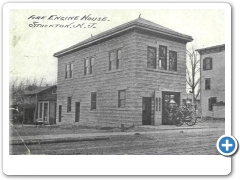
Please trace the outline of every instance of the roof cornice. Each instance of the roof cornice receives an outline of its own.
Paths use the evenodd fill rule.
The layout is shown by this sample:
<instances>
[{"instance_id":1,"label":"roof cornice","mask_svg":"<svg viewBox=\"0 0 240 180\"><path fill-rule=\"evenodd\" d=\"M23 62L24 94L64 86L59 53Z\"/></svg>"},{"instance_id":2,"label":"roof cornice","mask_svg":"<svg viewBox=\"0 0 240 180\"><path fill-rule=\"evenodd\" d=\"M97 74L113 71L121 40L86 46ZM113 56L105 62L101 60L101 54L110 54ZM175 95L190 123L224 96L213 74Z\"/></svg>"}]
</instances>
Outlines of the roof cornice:
<instances>
[{"instance_id":1,"label":"roof cornice","mask_svg":"<svg viewBox=\"0 0 240 180\"><path fill-rule=\"evenodd\" d=\"M105 39L113 37L122 33L124 33L132 29L137 28L144 30L145 30L159 34L166 36L172 37L173 38L178 39L187 43L187 42L191 42L193 40L191 36L186 35L167 29L168 28L165 29L142 23L135 20L134 20L116 27L112 29L108 30L90 38L83 41L68 48L62 50L53 54L54 57L60 57L62 56L78 50L84 48L93 44L101 41Z\"/></svg>"}]
</instances>

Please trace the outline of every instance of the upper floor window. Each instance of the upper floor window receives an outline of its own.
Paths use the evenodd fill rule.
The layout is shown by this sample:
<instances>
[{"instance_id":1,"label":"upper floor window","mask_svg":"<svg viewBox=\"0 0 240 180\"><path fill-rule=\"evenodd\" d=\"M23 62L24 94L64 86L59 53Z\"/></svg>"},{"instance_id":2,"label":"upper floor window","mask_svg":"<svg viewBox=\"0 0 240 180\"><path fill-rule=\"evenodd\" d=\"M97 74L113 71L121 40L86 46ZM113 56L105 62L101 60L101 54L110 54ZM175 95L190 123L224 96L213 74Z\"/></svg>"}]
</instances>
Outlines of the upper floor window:
<instances>
[{"instance_id":1,"label":"upper floor window","mask_svg":"<svg viewBox=\"0 0 240 180\"><path fill-rule=\"evenodd\" d=\"M70 78L74 77L73 76L73 63L68 63L70 64L66 64L65 67L65 79Z\"/></svg>"},{"instance_id":2,"label":"upper floor window","mask_svg":"<svg viewBox=\"0 0 240 180\"><path fill-rule=\"evenodd\" d=\"M159 48L159 69L162 69L167 70L167 47L165 46L160 45Z\"/></svg>"},{"instance_id":3,"label":"upper floor window","mask_svg":"<svg viewBox=\"0 0 240 180\"><path fill-rule=\"evenodd\" d=\"M91 110L97 109L96 108L96 100L97 102L96 96L97 98L96 92L92 92L91 95Z\"/></svg>"},{"instance_id":4,"label":"upper floor window","mask_svg":"<svg viewBox=\"0 0 240 180\"><path fill-rule=\"evenodd\" d=\"M147 47L147 66L148 68L152 68L155 69L156 67L156 48L152 47Z\"/></svg>"},{"instance_id":5,"label":"upper floor window","mask_svg":"<svg viewBox=\"0 0 240 180\"><path fill-rule=\"evenodd\" d=\"M177 52L173 51L169 51L169 70L172 71L177 71Z\"/></svg>"},{"instance_id":6,"label":"upper floor window","mask_svg":"<svg viewBox=\"0 0 240 180\"><path fill-rule=\"evenodd\" d=\"M211 88L211 79L210 78L206 78L205 81L205 90L210 90Z\"/></svg>"},{"instance_id":7,"label":"upper floor window","mask_svg":"<svg viewBox=\"0 0 240 180\"><path fill-rule=\"evenodd\" d=\"M69 71L69 64L68 64L66 65L65 66L65 79L69 78L68 77Z\"/></svg>"},{"instance_id":8,"label":"upper floor window","mask_svg":"<svg viewBox=\"0 0 240 180\"><path fill-rule=\"evenodd\" d=\"M71 97L67 97L67 112L71 112Z\"/></svg>"},{"instance_id":9,"label":"upper floor window","mask_svg":"<svg viewBox=\"0 0 240 180\"><path fill-rule=\"evenodd\" d=\"M90 72L89 59L84 59L84 75L91 73Z\"/></svg>"},{"instance_id":10,"label":"upper floor window","mask_svg":"<svg viewBox=\"0 0 240 180\"><path fill-rule=\"evenodd\" d=\"M116 69L121 69L122 63L122 51L120 48L118 51L117 49L117 54L116 65Z\"/></svg>"},{"instance_id":11,"label":"upper floor window","mask_svg":"<svg viewBox=\"0 0 240 180\"><path fill-rule=\"evenodd\" d=\"M122 108L125 107L126 95L126 91L124 90L119 90L118 93L118 107Z\"/></svg>"},{"instance_id":12,"label":"upper floor window","mask_svg":"<svg viewBox=\"0 0 240 180\"><path fill-rule=\"evenodd\" d=\"M90 66L89 64L90 68L90 74L94 73L93 72L94 58L92 56L90 59Z\"/></svg>"},{"instance_id":13,"label":"upper floor window","mask_svg":"<svg viewBox=\"0 0 240 180\"><path fill-rule=\"evenodd\" d=\"M212 68L212 58L208 57L207 57L203 59L203 70L211 70Z\"/></svg>"},{"instance_id":14,"label":"upper floor window","mask_svg":"<svg viewBox=\"0 0 240 180\"><path fill-rule=\"evenodd\" d=\"M113 51L109 53L109 70L110 72L113 68L113 65L115 61L115 56L116 58L114 51Z\"/></svg>"},{"instance_id":15,"label":"upper floor window","mask_svg":"<svg viewBox=\"0 0 240 180\"><path fill-rule=\"evenodd\" d=\"M69 74L70 72L69 77L70 78L74 77L73 76L73 64L70 64L70 71Z\"/></svg>"}]
</instances>

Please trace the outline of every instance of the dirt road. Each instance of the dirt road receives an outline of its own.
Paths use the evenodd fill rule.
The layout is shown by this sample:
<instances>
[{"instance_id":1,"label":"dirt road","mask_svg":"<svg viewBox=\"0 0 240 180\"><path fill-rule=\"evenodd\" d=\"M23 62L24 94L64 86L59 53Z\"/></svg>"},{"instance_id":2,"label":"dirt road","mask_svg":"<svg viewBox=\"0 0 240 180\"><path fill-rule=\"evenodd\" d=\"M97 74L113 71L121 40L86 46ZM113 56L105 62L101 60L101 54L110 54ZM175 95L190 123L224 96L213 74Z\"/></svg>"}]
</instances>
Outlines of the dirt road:
<instances>
[{"instance_id":1,"label":"dirt road","mask_svg":"<svg viewBox=\"0 0 240 180\"><path fill-rule=\"evenodd\" d=\"M31 154L60 155L212 155L219 154L216 148L216 142L219 137L224 134L224 125L219 127L211 128L195 129L173 130L159 131L155 131L146 133L142 133L133 135L109 136L109 140L91 141L72 142L66 143L55 143L45 144L29 145L27 146ZM14 145L10 147L10 154L27 154L27 150L25 146L21 145Z\"/></svg>"}]
</instances>

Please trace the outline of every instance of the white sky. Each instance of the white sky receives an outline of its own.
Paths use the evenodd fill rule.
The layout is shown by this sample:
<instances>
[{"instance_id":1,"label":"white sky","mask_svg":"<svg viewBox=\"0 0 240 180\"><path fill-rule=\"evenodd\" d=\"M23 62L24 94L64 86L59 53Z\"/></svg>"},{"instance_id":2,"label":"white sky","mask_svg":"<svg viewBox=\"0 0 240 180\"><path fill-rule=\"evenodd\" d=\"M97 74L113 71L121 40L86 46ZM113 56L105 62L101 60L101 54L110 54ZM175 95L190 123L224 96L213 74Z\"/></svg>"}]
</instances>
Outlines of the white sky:
<instances>
[{"instance_id":1,"label":"white sky","mask_svg":"<svg viewBox=\"0 0 240 180\"><path fill-rule=\"evenodd\" d=\"M140 10L11 10L10 15L10 31L9 35L10 45L10 78L27 78L31 79L35 78L40 79L44 77L46 82L55 82L57 78L57 58L53 58L53 54L58 51L80 42L90 37L92 33L94 35L102 32L137 18L141 13L141 17L181 33L192 36L194 40L195 49L217 45L225 43L225 17L224 10L206 10L194 9L190 10L170 9L165 10L161 9L157 10ZM31 20L27 19L32 15L41 16L47 16L47 18L52 15L65 16L77 16L81 17L89 14L93 17L108 17L109 21L101 22L97 22L96 29L72 28L30 28L29 25L36 21L42 24L70 24L71 22L78 23L92 23L92 21L63 21L57 20L53 21L49 20Z\"/></svg>"}]
</instances>

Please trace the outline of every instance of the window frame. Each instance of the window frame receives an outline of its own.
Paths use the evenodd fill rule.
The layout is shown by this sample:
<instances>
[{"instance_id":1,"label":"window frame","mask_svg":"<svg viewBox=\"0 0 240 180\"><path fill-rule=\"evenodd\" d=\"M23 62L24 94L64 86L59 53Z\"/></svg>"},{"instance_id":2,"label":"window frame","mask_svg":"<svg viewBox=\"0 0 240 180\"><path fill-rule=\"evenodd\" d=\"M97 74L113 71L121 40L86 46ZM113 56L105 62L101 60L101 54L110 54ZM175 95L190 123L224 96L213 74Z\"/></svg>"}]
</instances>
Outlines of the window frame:
<instances>
[{"instance_id":1,"label":"window frame","mask_svg":"<svg viewBox=\"0 0 240 180\"><path fill-rule=\"evenodd\" d=\"M69 74L69 64L65 64L65 79L67 79Z\"/></svg>"},{"instance_id":2,"label":"window frame","mask_svg":"<svg viewBox=\"0 0 240 180\"><path fill-rule=\"evenodd\" d=\"M177 52L175 51L169 50L169 67L169 71L177 71ZM176 61L174 63L174 69L172 69L171 64L172 61L170 59L171 59L171 55L170 54L172 54L172 53L176 55Z\"/></svg>"},{"instance_id":3,"label":"window frame","mask_svg":"<svg viewBox=\"0 0 240 180\"><path fill-rule=\"evenodd\" d=\"M72 97L67 97L67 112L71 112L71 107L72 101Z\"/></svg>"},{"instance_id":4,"label":"window frame","mask_svg":"<svg viewBox=\"0 0 240 180\"><path fill-rule=\"evenodd\" d=\"M147 68L156 69L157 63L157 48L152 46L147 46ZM153 60L153 67L151 67L152 65L150 67L149 63L150 65L149 61L150 63L149 59L150 57L149 56L150 52L149 54L150 51L148 50L153 49L155 52L155 56Z\"/></svg>"},{"instance_id":5,"label":"window frame","mask_svg":"<svg viewBox=\"0 0 240 180\"><path fill-rule=\"evenodd\" d=\"M167 52L167 46L159 45L159 51L158 49L159 53L158 64L158 68L163 70L167 70L167 54L168 50ZM165 56L160 56L161 52L160 54L161 51L161 48L165 48ZM165 62L165 67L163 67L163 62Z\"/></svg>"},{"instance_id":6,"label":"window frame","mask_svg":"<svg viewBox=\"0 0 240 180\"><path fill-rule=\"evenodd\" d=\"M96 110L97 108L97 93L95 92L91 92L91 110ZM93 98L93 97L95 94L95 102Z\"/></svg>"},{"instance_id":7,"label":"window frame","mask_svg":"<svg viewBox=\"0 0 240 180\"><path fill-rule=\"evenodd\" d=\"M126 106L126 90L118 90L118 108L125 108ZM124 98L121 98L121 92L125 93L124 94ZM121 103L123 100L124 104L125 105L121 106L123 104Z\"/></svg>"},{"instance_id":8,"label":"window frame","mask_svg":"<svg viewBox=\"0 0 240 180\"><path fill-rule=\"evenodd\" d=\"M114 50L112 51L110 51L109 54L109 71L112 71L113 69L113 64L116 57L115 58L116 55ZM113 54L113 56L110 55ZM113 59L110 58L113 57Z\"/></svg>"},{"instance_id":9,"label":"window frame","mask_svg":"<svg viewBox=\"0 0 240 180\"><path fill-rule=\"evenodd\" d=\"M122 67L122 49L117 49L116 52L116 69L121 69ZM119 52L121 52L121 58L119 58Z\"/></svg>"},{"instance_id":10,"label":"window frame","mask_svg":"<svg viewBox=\"0 0 240 180\"><path fill-rule=\"evenodd\" d=\"M210 57L205 57L203 60L203 69L204 71L208 70L212 70L213 68L213 64L212 66L213 62L212 64L212 58ZM210 65L209 69L208 67L207 69L207 65ZM207 60L209 60L209 63L207 63Z\"/></svg>"},{"instance_id":11,"label":"window frame","mask_svg":"<svg viewBox=\"0 0 240 180\"><path fill-rule=\"evenodd\" d=\"M73 76L73 63L70 63L69 66L70 70L69 68L69 78L72 78Z\"/></svg>"},{"instance_id":12,"label":"window frame","mask_svg":"<svg viewBox=\"0 0 240 180\"><path fill-rule=\"evenodd\" d=\"M211 90L211 78L205 78L205 90ZM207 83L209 83L208 85ZM208 81L210 81L208 82Z\"/></svg>"},{"instance_id":13,"label":"window frame","mask_svg":"<svg viewBox=\"0 0 240 180\"><path fill-rule=\"evenodd\" d=\"M92 74L93 73L93 69L94 61L95 60L94 57L90 57L89 60L89 74Z\"/></svg>"}]
</instances>

